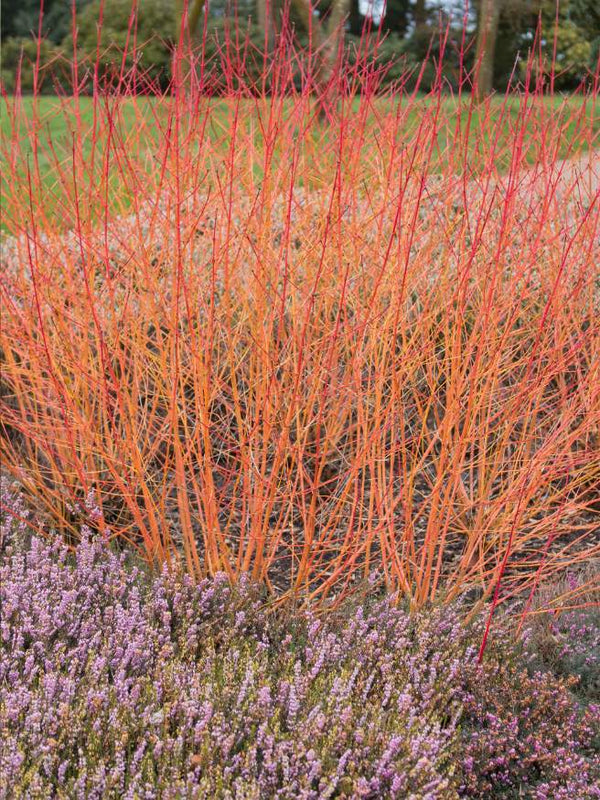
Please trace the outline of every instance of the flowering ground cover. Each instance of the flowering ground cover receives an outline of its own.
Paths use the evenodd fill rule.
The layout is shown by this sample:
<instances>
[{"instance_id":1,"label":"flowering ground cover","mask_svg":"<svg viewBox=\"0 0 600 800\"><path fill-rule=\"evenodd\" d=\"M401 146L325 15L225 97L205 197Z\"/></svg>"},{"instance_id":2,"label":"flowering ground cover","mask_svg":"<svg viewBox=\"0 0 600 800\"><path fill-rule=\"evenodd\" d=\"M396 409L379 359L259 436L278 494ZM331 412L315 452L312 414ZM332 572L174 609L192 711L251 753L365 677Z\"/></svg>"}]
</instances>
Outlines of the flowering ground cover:
<instances>
[{"instance_id":1,"label":"flowering ground cover","mask_svg":"<svg viewBox=\"0 0 600 800\"><path fill-rule=\"evenodd\" d=\"M41 797L432 798L476 797L591 798L600 797L600 704L583 704L574 678L567 680L527 668L537 649L531 632L527 651L518 649L501 624L482 664L476 659L484 620L463 626L461 604L411 614L391 597L370 597L327 615L267 608L263 590L244 575L234 588L223 573L194 585L190 578L165 571L155 579L115 554L88 530L73 556L63 545L24 536L22 501L5 482L3 525L3 558L1 568L0 717L3 741L0 769L2 797ZM583 657L597 661L600 612L577 620L594 634Z\"/></svg>"},{"instance_id":2,"label":"flowering ground cover","mask_svg":"<svg viewBox=\"0 0 600 800\"><path fill-rule=\"evenodd\" d=\"M46 126L42 104L33 101L23 137L20 100L6 100L3 200L0 454L2 473L0 709L3 741L1 790L7 797L468 797L597 798L600 502L600 195L596 75L573 100L552 95L538 64L507 97L476 104L467 73L456 98L447 99L441 60L434 89L423 99L399 82L381 97L377 65L366 57L336 66L325 105L317 105L310 56L282 39L269 67L270 91L258 97L235 59L224 64L232 86L218 107L206 96L205 63L188 53L168 95L143 96L143 75L123 72L114 84L83 76Z\"/></svg>"}]
</instances>

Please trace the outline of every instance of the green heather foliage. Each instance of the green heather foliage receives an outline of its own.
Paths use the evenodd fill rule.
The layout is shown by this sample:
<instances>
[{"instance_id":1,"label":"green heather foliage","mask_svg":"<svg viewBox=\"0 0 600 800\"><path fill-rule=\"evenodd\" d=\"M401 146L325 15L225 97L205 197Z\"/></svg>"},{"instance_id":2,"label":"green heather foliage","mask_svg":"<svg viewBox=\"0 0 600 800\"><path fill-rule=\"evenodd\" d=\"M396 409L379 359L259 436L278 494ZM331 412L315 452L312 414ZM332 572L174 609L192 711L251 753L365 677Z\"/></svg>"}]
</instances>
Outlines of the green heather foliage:
<instances>
[{"instance_id":1,"label":"green heather foliage","mask_svg":"<svg viewBox=\"0 0 600 800\"><path fill-rule=\"evenodd\" d=\"M575 676L578 680L576 692L585 701L600 702L600 589L599 564L592 561L582 573L568 573L563 580L553 584L536 594L536 605L530 611L523 628L523 641L524 653L530 668L550 671L559 676ZM539 607L545 599L547 608L561 594L578 593L587 578L591 578L591 591L584 593L580 600L582 607L561 611L546 611Z\"/></svg>"}]
</instances>

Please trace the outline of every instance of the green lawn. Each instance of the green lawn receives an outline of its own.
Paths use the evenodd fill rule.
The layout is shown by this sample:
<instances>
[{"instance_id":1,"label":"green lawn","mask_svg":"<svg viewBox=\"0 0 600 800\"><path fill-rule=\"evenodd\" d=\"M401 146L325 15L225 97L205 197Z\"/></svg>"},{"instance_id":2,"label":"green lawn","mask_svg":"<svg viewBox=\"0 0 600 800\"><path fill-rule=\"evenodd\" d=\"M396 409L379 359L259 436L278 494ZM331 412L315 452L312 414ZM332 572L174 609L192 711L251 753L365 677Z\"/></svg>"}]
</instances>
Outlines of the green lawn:
<instances>
[{"instance_id":1,"label":"green lawn","mask_svg":"<svg viewBox=\"0 0 600 800\"><path fill-rule=\"evenodd\" d=\"M37 99L36 118L40 149L40 170L50 168L51 160L47 158L44 151L49 142L53 143L59 156L69 156L72 145L72 135L80 125L87 147L94 124L94 111L92 97L81 97L77 103L71 98L60 98L53 96L42 96ZM0 117L0 131L3 142L2 151L3 155L14 128L23 147L31 149L27 140L34 115L34 101L32 97L23 97L16 111L13 100L3 101ZM130 133L140 113L151 122L153 108L164 116L166 112L165 98L136 98L137 115L134 110L132 101L122 101L119 106L120 117L116 124L122 136ZM457 114L460 113L461 125L465 127L469 114L469 100L464 101L461 108L456 100L450 98L443 102L442 117L453 126L442 127L440 137L452 133ZM538 107L548 114L562 108L561 117L566 121L569 115L579 110L583 102L581 97L571 97L566 104L562 97L545 98L543 105L536 101ZM219 136L232 109L231 102L224 100L206 100L212 110L212 124L208 128L210 136ZM509 135L513 124L519 113L520 102L517 97L509 99L503 122L503 135ZM417 127L420 110L427 108L431 109L434 101L422 97L415 103L408 116L409 127ZM597 139L600 132L600 112L588 101L585 116L590 120ZM484 123L482 111L476 109L472 117L471 130L473 135ZM572 120L565 130L565 152L577 124ZM391 103L383 99L375 103L379 113L391 109ZM493 114L499 114L504 100L499 98L493 101ZM360 101L357 97L353 103L356 109ZM531 119L537 119L540 112L536 111ZM254 105L255 101L242 101Z\"/></svg>"},{"instance_id":2,"label":"green lawn","mask_svg":"<svg viewBox=\"0 0 600 800\"><path fill-rule=\"evenodd\" d=\"M167 124L170 98L139 98L135 101L108 99L96 111L91 97L81 97L78 102L69 97L43 96L34 101L31 97L23 97L17 104L11 99L2 101L0 121L1 145L0 151L1 189L4 198L14 168L22 177L29 168L47 195L47 207L60 215L61 200L70 189L63 177L68 174L74 146L81 147L82 161L87 168L94 156L94 165L81 176L83 185L90 184L101 165L108 136L108 119L112 118L113 136L139 158L141 141L149 158ZM582 110L582 97L556 98L533 101L526 138L537 143L527 154L528 161L534 160L537 145L550 122L561 127L561 145L559 157L567 157L574 146L577 151L597 145L600 134L600 115L589 100ZM477 169L479 157L484 160L488 153L490 140L499 132L497 163L500 169L506 166L512 147L515 125L522 116L522 104L518 97L511 97L503 108L503 98L493 99L491 113L486 115L484 107L473 109L468 133L468 154L470 165ZM436 152L433 159L433 168L438 169L445 161L455 136L460 116L460 129L466 135L469 116L470 97L466 97L461 105L453 98L444 99L440 110ZM225 154L228 149L235 105L229 100L207 100L206 104L210 110L206 132L213 144ZM425 111L434 112L436 100L423 97L413 103L402 122L402 135L408 139L417 128ZM396 110L394 102L382 98L375 101L368 123L376 128L381 118ZM259 137L258 111L245 116L247 126L252 124ZM327 130L314 125L314 136L328 138ZM57 179L57 164L65 165L62 182ZM111 184L117 193L119 178L116 169ZM255 100L243 100L251 105L256 108ZM357 98L354 102L355 111L361 100ZM291 108L292 99L283 103ZM103 132L94 136L94 130Z\"/></svg>"}]
</instances>

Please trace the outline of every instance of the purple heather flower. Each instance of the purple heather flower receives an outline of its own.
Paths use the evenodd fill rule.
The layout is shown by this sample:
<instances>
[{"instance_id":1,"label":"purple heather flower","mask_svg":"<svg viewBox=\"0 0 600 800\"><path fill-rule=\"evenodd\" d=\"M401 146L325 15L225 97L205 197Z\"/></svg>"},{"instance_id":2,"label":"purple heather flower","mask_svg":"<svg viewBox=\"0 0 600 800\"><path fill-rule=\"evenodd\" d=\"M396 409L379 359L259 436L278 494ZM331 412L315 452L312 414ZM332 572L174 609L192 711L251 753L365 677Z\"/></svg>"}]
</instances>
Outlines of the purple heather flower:
<instances>
[{"instance_id":1,"label":"purple heather flower","mask_svg":"<svg viewBox=\"0 0 600 800\"><path fill-rule=\"evenodd\" d=\"M407 798L488 797L495 786L518 787L535 774L531 797L595 797L582 791L599 780L594 762L600 709L592 703L583 714L562 685L544 674L523 676L502 659L478 665L472 631L459 625L455 609L410 615L387 600L359 609L342 621L297 614L292 635L285 619L261 609L249 580L230 587L225 575L196 584L167 570L153 579L130 569L88 530L73 559L63 547L33 538L28 552L9 546L0 565L1 638L0 647L0 723L4 738L0 766L7 796L134 797L235 796L321 798L342 790L347 796Z\"/></svg>"}]
</instances>

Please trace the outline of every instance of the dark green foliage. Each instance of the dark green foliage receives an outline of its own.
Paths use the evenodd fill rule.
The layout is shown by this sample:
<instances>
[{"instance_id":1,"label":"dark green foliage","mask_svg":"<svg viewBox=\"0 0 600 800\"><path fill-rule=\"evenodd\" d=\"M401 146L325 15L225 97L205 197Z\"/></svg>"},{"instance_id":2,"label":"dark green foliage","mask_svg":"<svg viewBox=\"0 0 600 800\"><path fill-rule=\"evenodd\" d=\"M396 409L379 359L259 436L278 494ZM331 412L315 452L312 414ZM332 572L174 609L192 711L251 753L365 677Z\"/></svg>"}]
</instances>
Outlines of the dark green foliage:
<instances>
[{"instance_id":1,"label":"dark green foliage","mask_svg":"<svg viewBox=\"0 0 600 800\"><path fill-rule=\"evenodd\" d=\"M386 12L383 21L383 29L399 36L404 36L408 29L410 20L411 8L410 0L389 0L386 4Z\"/></svg>"},{"instance_id":2,"label":"dark green foliage","mask_svg":"<svg viewBox=\"0 0 600 800\"><path fill-rule=\"evenodd\" d=\"M39 27L40 0L2 0L1 36L3 43L6 38L29 38L32 34L37 35ZM72 0L45 0L42 27L43 36L56 45L60 43L70 31L72 23ZM92 0L75 0L76 9L79 14ZM4 52L1 60L5 60Z\"/></svg>"},{"instance_id":3,"label":"dark green foliage","mask_svg":"<svg viewBox=\"0 0 600 800\"><path fill-rule=\"evenodd\" d=\"M495 51L494 88L503 92L512 76L513 82L525 80L527 55L533 46L538 21L541 13L542 47L548 69L553 53L556 34L556 61L553 83L556 90L570 90L594 75L600 51L600 5L594 0L561 0L556 27L555 0L500 0L502 8ZM431 58L423 75L421 87L429 91L436 78L434 62L440 59L440 32L451 24L443 61L445 84L456 90L459 80L459 54L463 37L462 5L460 1L423 4L422 0L388 0L381 28L385 40L379 51L378 62L388 65L386 83L400 78L407 67L418 68L427 55ZM137 20L137 43L144 43L138 68L158 90L165 90L170 78L171 54L177 4L172 0L139 0ZM27 92L33 89L32 59L37 49L31 38L38 35L40 0L4 0L2 7L2 82L8 92L14 91L21 48L25 53L22 90ZM251 20L250 39L258 51L264 46L264 33L259 27L255 0L215 0L208 3L210 36L205 55L210 61L219 50L227 23L239 27L242 40ZM72 58L72 0L44 0L42 34L47 43L42 50L42 65L54 60L53 73L40 82L43 91L51 91L57 78L56 48L63 49L67 58ZM120 71L131 10L131 0L105 0L102 39L101 72L105 77ZM74 0L78 16L79 46L84 57L95 58L100 0ZM362 15L358 0L351 0L346 29L349 49L358 44L367 18ZM247 82L254 82L263 63L257 52L246 62ZM301 22L292 12L289 17L298 45L307 45L308 38ZM477 24L476 11L471 10L467 20L466 43L471 40ZM330 0L316 3L319 16L326 20L331 5ZM473 47L466 47L463 66L468 71L473 65ZM214 82L219 83L221 70L214 60ZM370 27L376 37L382 35L372 21ZM275 16L280 17L283 3L276 0L278 7ZM134 64L131 57L125 61L126 70Z\"/></svg>"},{"instance_id":4,"label":"dark green foliage","mask_svg":"<svg viewBox=\"0 0 600 800\"><path fill-rule=\"evenodd\" d=\"M12 93L16 89L20 65L20 77L21 91L25 93L32 92L34 87L34 74L37 55L37 42L31 38L20 39L12 36L2 42L2 59L1 76L2 84L7 92ZM40 51L40 62L47 65L55 54L54 49L48 41L42 40ZM53 87L52 81L49 77L47 69L42 69L38 77L38 89L52 91Z\"/></svg>"},{"instance_id":5,"label":"dark green foliage","mask_svg":"<svg viewBox=\"0 0 600 800\"><path fill-rule=\"evenodd\" d=\"M171 32L174 28L175 7L172 0L144 0L136 24L137 49L135 55L138 71L144 74L147 81L156 81L158 86L165 87L169 80L171 56ZM127 50L125 70L133 67L132 36L130 32L131 0L105 0L100 43L100 66L106 77L117 76L121 69L123 52ZM97 45L97 26L101 0L94 0L82 11L78 25L78 50L95 61ZM72 52L72 37L68 36L63 44L68 53Z\"/></svg>"}]
</instances>

